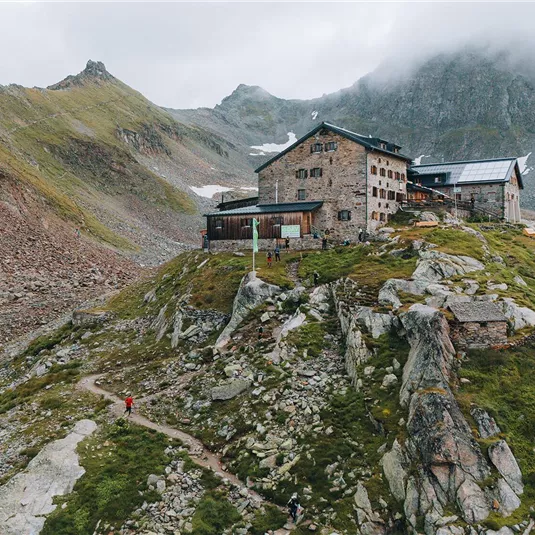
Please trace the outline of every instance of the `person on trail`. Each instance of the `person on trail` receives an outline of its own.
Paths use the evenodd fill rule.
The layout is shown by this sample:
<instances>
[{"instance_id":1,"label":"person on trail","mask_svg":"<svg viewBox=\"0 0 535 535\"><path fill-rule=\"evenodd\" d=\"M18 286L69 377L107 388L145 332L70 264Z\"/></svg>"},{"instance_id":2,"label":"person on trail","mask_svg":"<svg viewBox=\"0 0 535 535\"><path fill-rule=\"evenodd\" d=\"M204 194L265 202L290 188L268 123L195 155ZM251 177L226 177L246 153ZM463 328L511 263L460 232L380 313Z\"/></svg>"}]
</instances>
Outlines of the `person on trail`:
<instances>
[{"instance_id":1,"label":"person on trail","mask_svg":"<svg viewBox=\"0 0 535 535\"><path fill-rule=\"evenodd\" d=\"M294 493L290 499L287 504L290 516L295 524L297 521L298 511L300 507L297 493Z\"/></svg>"},{"instance_id":2,"label":"person on trail","mask_svg":"<svg viewBox=\"0 0 535 535\"><path fill-rule=\"evenodd\" d=\"M262 339L264 330L263 326L259 326L258 331L258 338L259 340Z\"/></svg>"},{"instance_id":3,"label":"person on trail","mask_svg":"<svg viewBox=\"0 0 535 535\"><path fill-rule=\"evenodd\" d=\"M280 249L278 243L274 249L275 259L276 262L280 262L281 260L280 253Z\"/></svg>"},{"instance_id":4,"label":"person on trail","mask_svg":"<svg viewBox=\"0 0 535 535\"><path fill-rule=\"evenodd\" d=\"M363 241L363 234L364 234L363 230L359 228L358 237L358 241L361 242Z\"/></svg>"},{"instance_id":5,"label":"person on trail","mask_svg":"<svg viewBox=\"0 0 535 535\"><path fill-rule=\"evenodd\" d=\"M287 237L285 239L285 248L287 253L289 253L290 247L290 239L291 238Z\"/></svg>"},{"instance_id":6,"label":"person on trail","mask_svg":"<svg viewBox=\"0 0 535 535\"><path fill-rule=\"evenodd\" d=\"M318 284L319 278L319 274L316 270L313 275L313 278L314 286L317 286Z\"/></svg>"},{"instance_id":7,"label":"person on trail","mask_svg":"<svg viewBox=\"0 0 535 535\"><path fill-rule=\"evenodd\" d=\"M129 416L132 414L132 410L134 402L132 397L131 394L128 394L127 398L125 400L125 409L124 414L128 413L128 417Z\"/></svg>"},{"instance_id":8,"label":"person on trail","mask_svg":"<svg viewBox=\"0 0 535 535\"><path fill-rule=\"evenodd\" d=\"M267 255L267 262L268 268L271 268L272 266L272 255L271 251L268 251Z\"/></svg>"},{"instance_id":9,"label":"person on trail","mask_svg":"<svg viewBox=\"0 0 535 535\"><path fill-rule=\"evenodd\" d=\"M327 239L328 238L324 237L322 239L322 250L327 250Z\"/></svg>"}]
</instances>

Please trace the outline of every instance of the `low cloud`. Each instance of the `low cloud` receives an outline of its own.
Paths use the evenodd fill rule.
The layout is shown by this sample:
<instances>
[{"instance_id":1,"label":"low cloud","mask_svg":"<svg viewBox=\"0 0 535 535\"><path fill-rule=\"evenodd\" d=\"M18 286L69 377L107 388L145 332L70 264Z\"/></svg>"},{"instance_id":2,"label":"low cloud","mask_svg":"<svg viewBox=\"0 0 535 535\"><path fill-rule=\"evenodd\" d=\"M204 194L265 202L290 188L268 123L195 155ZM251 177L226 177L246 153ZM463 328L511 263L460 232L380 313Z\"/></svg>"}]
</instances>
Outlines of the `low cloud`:
<instances>
[{"instance_id":1,"label":"low cloud","mask_svg":"<svg viewBox=\"0 0 535 535\"><path fill-rule=\"evenodd\" d=\"M515 3L282 3L152 3L0 4L1 27L0 46L4 51L0 74L0 84L17 83L28 86L46 86L81 70L88 59L103 61L110 72L161 105L179 108L214 106L240 83L262 86L272 94L285 98L311 98L349 86L365 74L378 68L385 74L403 75L431 55L474 45L494 51L509 46L519 67L529 65L525 58L533 58L534 40L531 36L535 4Z\"/></svg>"}]
</instances>

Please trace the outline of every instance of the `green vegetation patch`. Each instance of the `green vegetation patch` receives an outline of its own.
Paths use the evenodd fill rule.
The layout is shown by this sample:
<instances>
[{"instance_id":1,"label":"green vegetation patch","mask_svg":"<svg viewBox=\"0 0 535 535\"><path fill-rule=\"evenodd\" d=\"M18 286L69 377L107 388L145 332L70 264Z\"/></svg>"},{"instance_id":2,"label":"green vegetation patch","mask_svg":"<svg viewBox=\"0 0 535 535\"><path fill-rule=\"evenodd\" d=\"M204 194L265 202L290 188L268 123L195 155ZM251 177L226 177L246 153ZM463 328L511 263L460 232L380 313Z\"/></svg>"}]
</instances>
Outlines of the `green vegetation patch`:
<instances>
[{"instance_id":1,"label":"green vegetation patch","mask_svg":"<svg viewBox=\"0 0 535 535\"><path fill-rule=\"evenodd\" d=\"M381 256L375 254L379 246L375 244L370 246L361 246L337 247L331 250L307 254L301 263L299 273L302 278L311 279L315 270L320 275L320 283L331 282L340 278L349 276L361 285L372 290L378 290L388 278L409 278L416 266L416 258L403 258L386 254Z\"/></svg>"},{"instance_id":2,"label":"green vegetation patch","mask_svg":"<svg viewBox=\"0 0 535 535\"><path fill-rule=\"evenodd\" d=\"M78 447L80 462L87 472L76 483L73 493L59 500L62 504L47 519L41 535L92 535L99 520L117 528L145 501L149 502L158 500L158 494L147 490L146 481L149 474L161 474L169 460L164 452L171 440L159 433L129 424L121 419L117 423L83 442Z\"/></svg>"},{"instance_id":3,"label":"green vegetation patch","mask_svg":"<svg viewBox=\"0 0 535 535\"><path fill-rule=\"evenodd\" d=\"M226 496L223 492L213 491L205 494L199 503L192 519L192 535L220 535L226 530L241 520L241 516L236 509L228 500Z\"/></svg>"},{"instance_id":4,"label":"green vegetation patch","mask_svg":"<svg viewBox=\"0 0 535 535\"><path fill-rule=\"evenodd\" d=\"M470 350L460 372L461 376L471 381L463 385L458 397L461 408L471 422L470 409L472 403L484 409L494 418L501 429L520 466L525 484L525 491L521 498L522 506L505 522L507 526L526 518L529 513L529 505L535 503L535 457L533 453L535 442L535 345L529 345L505 351L487 350Z\"/></svg>"}]
</instances>

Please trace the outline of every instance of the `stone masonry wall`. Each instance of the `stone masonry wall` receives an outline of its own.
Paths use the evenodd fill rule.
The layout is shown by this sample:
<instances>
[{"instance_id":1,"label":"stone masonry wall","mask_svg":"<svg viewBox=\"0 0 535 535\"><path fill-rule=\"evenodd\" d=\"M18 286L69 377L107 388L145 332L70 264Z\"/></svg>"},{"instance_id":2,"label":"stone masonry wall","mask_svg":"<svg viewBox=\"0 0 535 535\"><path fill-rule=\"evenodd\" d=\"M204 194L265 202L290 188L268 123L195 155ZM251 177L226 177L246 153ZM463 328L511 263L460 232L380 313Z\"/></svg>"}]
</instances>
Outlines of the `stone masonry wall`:
<instances>
[{"instance_id":1,"label":"stone masonry wall","mask_svg":"<svg viewBox=\"0 0 535 535\"><path fill-rule=\"evenodd\" d=\"M400 193L406 199L406 187L407 165L404 160L395 158L389 155L376 152L368 153L368 207L369 229L373 230L379 226L383 225L388 221L389 217L398 211L400 204L397 200ZM402 180L387 177L389 170L395 175L396 171L406 178ZM377 174L372 174L371 171L372 166L377 167ZM380 176L381 169L384 169L387 176ZM381 190L383 190L385 198L381 198ZM395 199L389 199L389 193Z\"/></svg>"},{"instance_id":2,"label":"stone masonry wall","mask_svg":"<svg viewBox=\"0 0 535 535\"><path fill-rule=\"evenodd\" d=\"M451 338L454 343L460 347L482 348L507 344L507 322L491 322L484 324L473 322L461 323L463 324L456 323L452 325L451 334Z\"/></svg>"},{"instance_id":3,"label":"stone masonry wall","mask_svg":"<svg viewBox=\"0 0 535 535\"><path fill-rule=\"evenodd\" d=\"M365 187L366 155L364 147L337 134L328 131L324 136L319 133L309 138L259 173L259 203L275 203L275 184L278 179L278 202L298 202L298 190L305 189L305 201L324 201L323 207L314 214L313 224L322 231L329 230L332 235L340 238L355 237L359 228L364 227L366 222ZM328 152L311 153L310 146L316 142L324 144L333 140L339 144L337 150ZM338 221L339 210L351 210L351 221ZM322 176L318 178L309 177L312 168L322 168ZM309 178L296 178L297 169L307 169Z\"/></svg>"},{"instance_id":4,"label":"stone masonry wall","mask_svg":"<svg viewBox=\"0 0 535 535\"><path fill-rule=\"evenodd\" d=\"M386 222L386 214L396 213L399 203L385 199L372 200L372 187L384 181L384 188L388 183L391 190L400 191L398 181L370 175L370 166L382 159L381 163L375 164L406 174L406 164L403 160L378 153L367 153L364 147L335 133L326 130L312 136L264 169L259 174L259 204L275 203L276 183L278 179L278 202L299 202L298 190L305 190L305 201L323 201L323 207L314 213L313 225L323 231L329 230L331 238L342 240L346 238L354 241L360 228L373 228ZM338 143L338 150L311 154L311 144L320 143L324 145L333 140ZM380 210L385 213L384 222L378 220L368 227L367 222L371 217L371 210ZM350 210L352 220L339 222L337 213L342 210ZM317 178L310 177L310 170L314 168L322 168L322 176ZM309 178L295 178L298 169L307 169ZM368 215L366 208L366 178L368 165L368 202L372 204L372 208L368 207ZM405 193L405 183L402 187Z\"/></svg>"},{"instance_id":5,"label":"stone masonry wall","mask_svg":"<svg viewBox=\"0 0 535 535\"><path fill-rule=\"evenodd\" d=\"M214 240L210 242L210 251L219 252L232 252L241 250L252 251L252 240ZM322 249L322 239L315 239L311 236L306 236L302 238L290 238L290 250L301 250ZM263 253L274 250L277 239L258 239L259 253L259 258L263 257ZM284 240L280 239L279 246L281 250L281 255L284 251Z\"/></svg>"}]
</instances>

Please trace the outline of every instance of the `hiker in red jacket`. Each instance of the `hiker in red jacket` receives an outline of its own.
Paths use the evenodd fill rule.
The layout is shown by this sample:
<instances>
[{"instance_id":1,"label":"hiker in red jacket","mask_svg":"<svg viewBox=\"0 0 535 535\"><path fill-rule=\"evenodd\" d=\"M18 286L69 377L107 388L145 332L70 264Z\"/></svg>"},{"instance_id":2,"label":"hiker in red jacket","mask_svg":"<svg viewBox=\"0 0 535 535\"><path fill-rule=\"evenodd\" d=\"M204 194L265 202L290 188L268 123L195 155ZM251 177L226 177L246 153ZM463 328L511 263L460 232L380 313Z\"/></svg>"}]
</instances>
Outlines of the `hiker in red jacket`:
<instances>
[{"instance_id":1,"label":"hiker in red jacket","mask_svg":"<svg viewBox=\"0 0 535 535\"><path fill-rule=\"evenodd\" d=\"M133 399L131 396L131 394L128 394L127 398L125 400L125 406L126 406L124 414L128 413L128 416L130 416L132 412L132 408L134 403Z\"/></svg>"}]
</instances>

